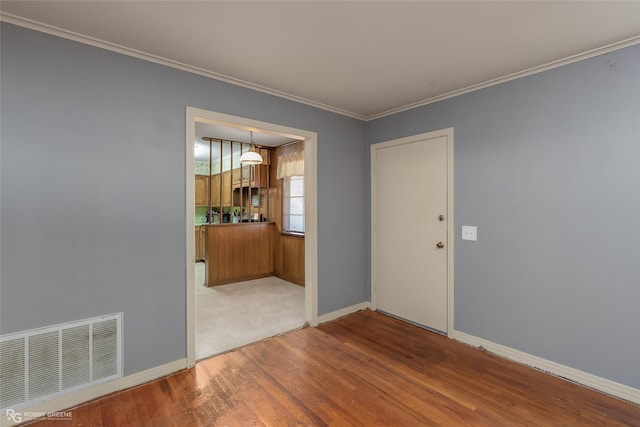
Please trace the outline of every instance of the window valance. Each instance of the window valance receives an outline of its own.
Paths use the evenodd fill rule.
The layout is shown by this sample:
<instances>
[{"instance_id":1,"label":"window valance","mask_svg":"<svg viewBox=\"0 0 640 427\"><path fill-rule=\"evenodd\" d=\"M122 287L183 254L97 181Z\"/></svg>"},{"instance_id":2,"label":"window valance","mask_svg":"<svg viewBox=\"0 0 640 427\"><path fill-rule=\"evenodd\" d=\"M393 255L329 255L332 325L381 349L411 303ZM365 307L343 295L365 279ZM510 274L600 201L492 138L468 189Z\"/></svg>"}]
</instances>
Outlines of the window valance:
<instances>
[{"instance_id":1,"label":"window valance","mask_svg":"<svg viewBox=\"0 0 640 427\"><path fill-rule=\"evenodd\" d=\"M279 148L279 153L277 161L277 179L294 176L304 176L304 141L294 143Z\"/></svg>"}]
</instances>

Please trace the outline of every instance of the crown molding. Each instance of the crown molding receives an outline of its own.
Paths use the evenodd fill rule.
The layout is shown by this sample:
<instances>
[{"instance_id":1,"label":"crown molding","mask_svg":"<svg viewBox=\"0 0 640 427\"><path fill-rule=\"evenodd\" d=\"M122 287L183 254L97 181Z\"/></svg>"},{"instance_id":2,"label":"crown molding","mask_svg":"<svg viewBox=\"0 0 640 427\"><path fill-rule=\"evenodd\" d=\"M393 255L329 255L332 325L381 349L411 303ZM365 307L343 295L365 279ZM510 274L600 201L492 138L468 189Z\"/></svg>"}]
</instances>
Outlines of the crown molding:
<instances>
[{"instance_id":1,"label":"crown molding","mask_svg":"<svg viewBox=\"0 0 640 427\"><path fill-rule=\"evenodd\" d=\"M148 53L74 32L4 12L0 12L0 21L74 41L162 65L210 78L289 100L360 120L366 120L367 117L359 114L277 90L224 75Z\"/></svg>"},{"instance_id":2,"label":"crown molding","mask_svg":"<svg viewBox=\"0 0 640 427\"><path fill-rule=\"evenodd\" d=\"M618 50L638 44L640 44L640 36L636 36L631 38L567 57L503 76L480 83L472 85L424 100L409 104L366 117L365 120L370 121L441 101L461 95L507 82L577 62Z\"/></svg>"},{"instance_id":3,"label":"crown molding","mask_svg":"<svg viewBox=\"0 0 640 427\"><path fill-rule=\"evenodd\" d=\"M635 45L640 43L640 36L634 37L550 62L524 70L452 91L447 93L371 115L366 116L294 95L186 64L95 38L4 12L0 12L0 21L5 22L103 49L192 73L282 98L338 114L364 121L370 121L434 103L538 73L567 65Z\"/></svg>"}]
</instances>

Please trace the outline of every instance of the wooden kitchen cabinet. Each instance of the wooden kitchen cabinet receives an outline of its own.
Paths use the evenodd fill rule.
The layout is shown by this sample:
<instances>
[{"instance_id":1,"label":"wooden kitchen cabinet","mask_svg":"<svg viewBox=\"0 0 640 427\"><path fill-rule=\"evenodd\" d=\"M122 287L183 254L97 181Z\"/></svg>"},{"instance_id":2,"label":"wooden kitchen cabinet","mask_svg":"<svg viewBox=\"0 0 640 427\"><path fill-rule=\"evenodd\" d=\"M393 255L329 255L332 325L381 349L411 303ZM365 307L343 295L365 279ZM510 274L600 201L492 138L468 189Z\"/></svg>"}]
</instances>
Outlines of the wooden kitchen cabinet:
<instances>
[{"instance_id":1,"label":"wooden kitchen cabinet","mask_svg":"<svg viewBox=\"0 0 640 427\"><path fill-rule=\"evenodd\" d=\"M204 261L206 257L206 226L195 226L195 258L196 262L200 261Z\"/></svg>"},{"instance_id":2,"label":"wooden kitchen cabinet","mask_svg":"<svg viewBox=\"0 0 640 427\"><path fill-rule=\"evenodd\" d=\"M208 194L210 185L209 184L209 176L205 175L195 175L195 206L208 206Z\"/></svg>"},{"instance_id":3,"label":"wooden kitchen cabinet","mask_svg":"<svg viewBox=\"0 0 640 427\"><path fill-rule=\"evenodd\" d=\"M222 173L222 206L231 206L232 199L231 176L231 172L230 171Z\"/></svg>"},{"instance_id":4,"label":"wooden kitchen cabinet","mask_svg":"<svg viewBox=\"0 0 640 427\"><path fill-rule=\"evenodd\" d=\"M211 176L211 207L220 207L220 174L216 174Z\"/></svg>"},{"instance_id":5,"label":"wooden kitchen cabinet","mask_svg":"<svg viewBox=\"0 0 640 427\"><path fill-rule=\"evenodd\" d=\"M231 206L231 172L224 172L221 174L212 175L210 188L211 193L212 207ZM221 186L222 188L222 195L221 192Z\"/></svg>"},{"instance_id":6,"label":"wooden kitchen cabinet","mask_svg":"<svg viewBox=\"0 0 640 427\"><path fill-rule=\"evenodd\" d=\"M247 187L259 187L263 188L267 186L269 170L269 166L265 164L257 165L253 167L249 166L245 166L241 168L235 169L232 172L233 188Z\"/></svg>"},{"instance_id":7,"label":"wooden kitchen cabinet","mask_svg":"<svg viewBox=\"0 0 640 427\"><path fill-rule=\"evenodd\" d=\"M232 171L232 177L233 187L236 188L240 187L240 186L241 174L244 181L246 178L247 180L246 176L248 176L250 168L249 166L243 166L245 167L234 169Z\"/></svg>"}]
</instances>

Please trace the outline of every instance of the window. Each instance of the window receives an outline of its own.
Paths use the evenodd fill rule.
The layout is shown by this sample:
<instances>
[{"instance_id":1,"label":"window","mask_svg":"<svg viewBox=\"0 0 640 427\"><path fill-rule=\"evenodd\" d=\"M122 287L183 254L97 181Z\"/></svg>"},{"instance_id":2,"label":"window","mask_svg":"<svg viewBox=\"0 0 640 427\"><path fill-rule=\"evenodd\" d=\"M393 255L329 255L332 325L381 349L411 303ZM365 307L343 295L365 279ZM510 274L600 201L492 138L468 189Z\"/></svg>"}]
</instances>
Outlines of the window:
<instances>
[{"instance_id":1,"label":"window","mask_svg":"<svg viewBox=\"0 0 640 427\"><path fill-rule=\"evenodd\" d=\"M304 233L304 176L291 176L283 178L283 231L290 232Z\"/></svg>"},{"instance_id":2,"label":"window","mask_svg":"<svg viewBox=\"0 0 640 427\"><path fill-rule=\"evenodd\" d=\"M295 141L278 147L277 152L277 179L282 179L282 231L287 232L304 234L304 228L304 141Z\"/></svg>"}]
</instances>

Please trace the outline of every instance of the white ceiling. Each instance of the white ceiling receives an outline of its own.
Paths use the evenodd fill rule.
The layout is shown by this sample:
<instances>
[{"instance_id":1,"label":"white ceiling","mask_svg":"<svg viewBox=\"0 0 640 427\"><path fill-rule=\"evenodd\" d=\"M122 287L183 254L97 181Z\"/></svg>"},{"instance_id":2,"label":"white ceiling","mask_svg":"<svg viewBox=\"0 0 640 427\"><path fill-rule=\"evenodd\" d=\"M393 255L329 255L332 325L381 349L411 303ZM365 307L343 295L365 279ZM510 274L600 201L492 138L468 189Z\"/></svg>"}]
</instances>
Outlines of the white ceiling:
<instances>
[{"instance_id":1,"label":"white ceiling","mask_svg":"<svg viewBox=\"0 0 640 427\"><path fill-rule=\"evenodd\" d=\"M123 47L137 55L154 55L158 61L168 60L177 66L363 119L374 118L500 78L624 40L627 44L640 42L640 1L412 1L4 1L0 5L4 20L33 27L27 20L53 27L48 31L78 39L80 35L92 38L94 43L109 42L116 51Z\"/></svg>"}]
</instances>

